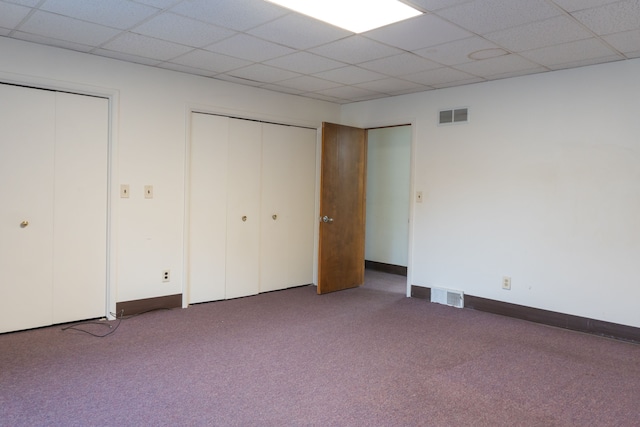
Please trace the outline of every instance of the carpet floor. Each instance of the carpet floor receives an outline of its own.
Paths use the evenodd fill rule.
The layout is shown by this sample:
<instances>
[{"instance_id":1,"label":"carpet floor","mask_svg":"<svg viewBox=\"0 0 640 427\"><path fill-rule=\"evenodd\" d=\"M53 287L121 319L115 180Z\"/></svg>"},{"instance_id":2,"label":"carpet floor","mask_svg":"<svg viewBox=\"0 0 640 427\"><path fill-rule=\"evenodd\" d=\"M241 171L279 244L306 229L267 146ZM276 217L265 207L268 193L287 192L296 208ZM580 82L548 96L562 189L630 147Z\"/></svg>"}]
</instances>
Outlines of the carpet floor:
<instances>
[{"instance_id":1,"label":"carpet floor","mask_svg":"<svg viewBox=\"0 0 640 427\"><path fill-rule=\"evenodd\" d=\"M364 287L318 296L312 285L232 300L195 305L185 309L156 311L121 320L82 325L66 330L58 326L0 335L0 426L481 426L640 426L640 346L467 309L457 309L405 297L405 278L368 270ZM99 334L115 331L102 339L81 331Z\"/></svg>"}]
</instances>

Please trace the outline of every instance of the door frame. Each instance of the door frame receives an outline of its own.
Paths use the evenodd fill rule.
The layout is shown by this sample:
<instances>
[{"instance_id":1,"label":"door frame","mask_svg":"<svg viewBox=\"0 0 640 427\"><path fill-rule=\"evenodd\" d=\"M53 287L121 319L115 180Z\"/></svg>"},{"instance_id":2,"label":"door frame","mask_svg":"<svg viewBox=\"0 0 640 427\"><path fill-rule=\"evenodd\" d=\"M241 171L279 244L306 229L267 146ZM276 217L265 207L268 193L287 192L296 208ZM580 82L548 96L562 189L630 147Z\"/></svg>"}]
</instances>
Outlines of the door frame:
<instances>
[{"instance_id":1,"label":"door frame","mask_svg":"<svg viewBox=\"0 0 640 427\"><path fill-rule=\"evenodd\" d=\"M362 123L339 123L344 125L358 127L368 131L369 129L407 125L411 126L410 175L410 182L409 219L407 263L406 296L410 297L413 278L413 237L415 233L414 227L415 207L415 174L416 170L415 163L417 142L416 131L416 125L417 119L414 117L405 119L397 118L390 120L375 120ZM319 260L316 252L315 258L314 280L317 285L318 277L317 272ZM318 201L318 210L319 206L320 180L318 175L317 188L318 188L316 197ZM319 234L320 223L318 222L316 234ZM316 242L316 251L319 249L319 242ZM321 161L321 152L316 159ZM320 171L320 165L318 165L318 171ZM319 219L319 213L315 216Z\"/></svg>"},{"instance_id":2,"label":"door frame","mask_svg":"<svg viewBox=\"0 0 640 427\"><path fill-rule=\"evenodd\" d=\"M117 157L119 118L118 114L119 108L119 91L115 89L81 84L65 81L63 82L35 76L21 75L0 72L0 82L8 84L28 87L36 89L57 91L86 96L104 98L108 100L107 192L107 218L106 231L107 231L105 252L106 256L105 301L106 301L104 315L109 320L115 319L117 291L116 279L117 275L116 264L116 240L118 228L117 211L119 200L119 194Z\"/></svg>"}]
</instances>

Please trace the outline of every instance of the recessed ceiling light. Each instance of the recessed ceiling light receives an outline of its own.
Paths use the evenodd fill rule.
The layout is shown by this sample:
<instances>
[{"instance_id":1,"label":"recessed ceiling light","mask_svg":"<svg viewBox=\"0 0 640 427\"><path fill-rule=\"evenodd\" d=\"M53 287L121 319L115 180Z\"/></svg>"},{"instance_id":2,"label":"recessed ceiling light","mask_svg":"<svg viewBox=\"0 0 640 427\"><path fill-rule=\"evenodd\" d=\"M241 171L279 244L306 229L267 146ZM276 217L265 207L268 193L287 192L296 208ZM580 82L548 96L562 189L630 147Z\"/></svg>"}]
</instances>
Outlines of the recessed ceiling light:
<instances>
[{"instance_id":1,"label":"recessed ceiling light","mask_svg":"<svg viewBox=\"0 0 640 427\"><path fill-rule=\"evenodd\" d=\"M269 0L265 0L309 16L355 33L360 33L420 15L421 12L397 0Z\"/></svg>"}]
</instances>

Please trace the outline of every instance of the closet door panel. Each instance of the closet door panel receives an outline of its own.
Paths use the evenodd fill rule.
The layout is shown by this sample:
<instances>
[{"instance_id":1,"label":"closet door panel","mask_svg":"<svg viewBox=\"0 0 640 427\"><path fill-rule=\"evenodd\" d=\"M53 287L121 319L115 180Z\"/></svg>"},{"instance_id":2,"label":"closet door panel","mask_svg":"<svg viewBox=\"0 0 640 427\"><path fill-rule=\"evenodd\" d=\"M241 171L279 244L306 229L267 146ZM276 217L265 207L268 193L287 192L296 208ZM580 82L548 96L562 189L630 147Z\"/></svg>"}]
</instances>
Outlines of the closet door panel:
<instances>
[{"instance_id":1,"label":"closet door panel","mask_svg":"<svg viewBox=\"0 0 640 427\"><path fill-rule=\"evenodd\" d=\"M107 199L109 114L107 99L56 92L56 106L54 198L53 291L53 323L59 323L106 316Z\"/></svg>"},{"instance_id":2,"label":"closet door panel","mask_svg":"<svg viewBox=\"0 0 640 427\"><path fill-rule=\"evenodd\" d=\"M226 226L227 220L228 150L229 126L230 119L226 117L193 113L191 125L189 219L188 273L189 304L224 299L225 295L226 265Z\"/></svg>"},{"instance_id":3,"label":"closet door panel","mask_svg":"<svg viewBox=\"0 0 640 427\"><path fill-rule=\"evenodd\" d=\"M260 219L260 180L262 127L261 123L245 120L231 119L229 132L227 230L226 298L233 298L255 294L259 293L259 266L260 248L259 241Z\"/></svg>"},{"instance_id":4,"label":"closet door panel","mask_svg":"<svg viewBox=\"0 0 640 427\"><path fill-rule=\"evenodd\" d=\"M278 125L265 124L263 134L262 204L261 251L261 292L312 283L313 279L314 230L315 222L316 130Z\"/></svg>"},{"instance_id":5,"label":"closet door panel","mask_svg":"<svg viewBox=\"0 0 640 427\"><path fill-rule=\"evenodd\" d=\"M0 183L0 269L3 275L0 285L0 332L4 332L48 325L52 323L53 182L54 164L53 157L55 120L54 109L56 95L52 92L0 84Z\"/></svg>"}]
</instances>

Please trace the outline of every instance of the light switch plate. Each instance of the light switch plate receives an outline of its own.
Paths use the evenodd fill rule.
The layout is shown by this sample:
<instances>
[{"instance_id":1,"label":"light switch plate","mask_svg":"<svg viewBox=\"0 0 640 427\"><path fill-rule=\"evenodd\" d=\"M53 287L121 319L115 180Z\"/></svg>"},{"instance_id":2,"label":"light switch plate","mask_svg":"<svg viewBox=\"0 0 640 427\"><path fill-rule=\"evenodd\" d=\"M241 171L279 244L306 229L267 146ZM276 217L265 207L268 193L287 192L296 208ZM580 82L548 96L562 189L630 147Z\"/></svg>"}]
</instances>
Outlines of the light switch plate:
<instances>
[{"instance_id":1,"label":"light switch plate","mask_svg":"<svg viewBox=\"0 0 640 427\"><path fill-rule=\"evenodd\" d=\"M152 199L153 197L153 186L151 185L146 185L144 186L144 190L145 198L148 199Z\"/></svg>"},{"instance_id":2,"label":"light switch plate","mask_svg":"<svg viewBox=\"0 0 640 427\"><path fill-rule=\"evenodd\" d=\"M129 185L127 184L121 184L120 189L120 197L123 198L129 198L130 191L129 189Z\"/></svg>"}]
</instances>

